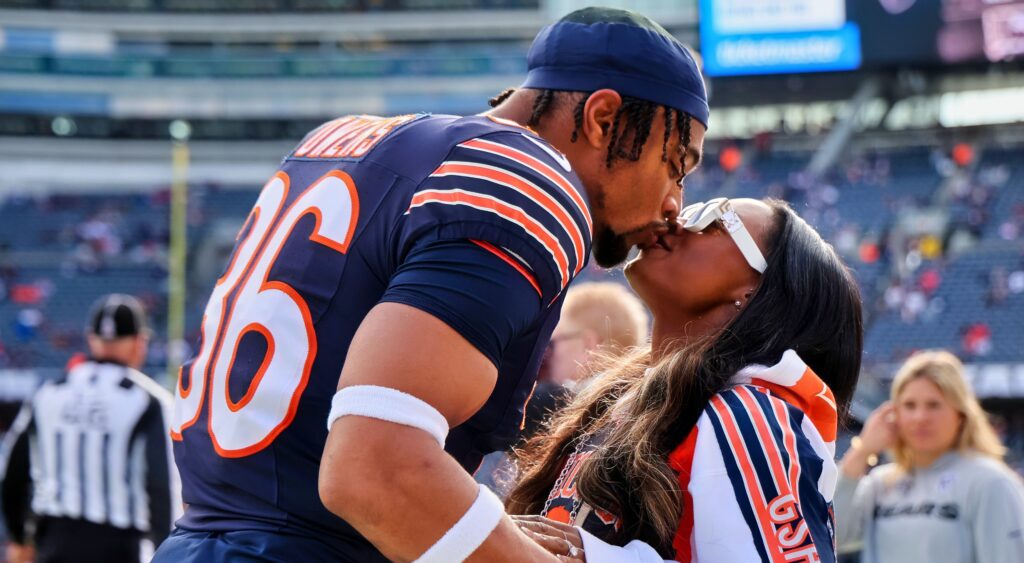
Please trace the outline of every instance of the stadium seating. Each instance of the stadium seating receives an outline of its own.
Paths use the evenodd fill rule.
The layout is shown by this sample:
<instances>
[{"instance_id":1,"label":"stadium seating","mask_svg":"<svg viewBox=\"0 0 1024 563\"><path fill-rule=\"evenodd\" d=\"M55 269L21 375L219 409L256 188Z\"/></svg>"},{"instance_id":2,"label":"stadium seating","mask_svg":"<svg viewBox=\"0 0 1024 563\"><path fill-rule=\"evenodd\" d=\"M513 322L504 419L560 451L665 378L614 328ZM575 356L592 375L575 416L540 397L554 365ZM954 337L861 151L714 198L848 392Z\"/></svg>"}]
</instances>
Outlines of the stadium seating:
<instances>
[{"instance_id":1,"label":"stadium seating","mask_svg":"<svg viewBox=\"0 0 1024 563\"><path fill-rule=\"evenodd\" d=\"M1010 170L1009 179L994 192L979 242L966 253L920 264L908 280L900 280L890 263L897 258L891 250L874 259L854 253L845 256L862 287L867 316L866 358L869 363L895 363L917 349L946 347L969 359L984 362L1024 362L1024 324L1024 293L1011 291L997 304L991 303L991 275L998 270L1007 275L1024 270L1024 240L1002 241L998 228L1024 207L1024 167L1019 161L1020 148L1010 147L986 150L977 171L1005 165ZM801 187L799 175L810 159L810 154L755 155L753 160L735 173L732 189L714 154L706 157L706 165L687 182L686 200L697 201L722 194L740 197L782 196L832 243L841 226L850 226L866 241L882 236L894 224L901 210L938 204L943 181L935 163L936 148L916 147L848 158L814 185ZM927 309L912 319L904 318L899 311L887 311L881 303L889 284L902 282L914 289L915 277L926 269L936 268L942 281L928 299ZM991 341L973 353L965 347L966 332L977 323L983 323L991 333ZM954 218L965 213L966 206L955 202L945 207ZM819 193L830 183L837 188L831 203ZM884 172L865 174L864 170L888 170Z\"/></svg>"},{"instance_id":2,"label":"stadium seating","mask_svg":"<svg viewBox=\"0 0 1024 563\"><path fill-rule=\"evenodd\" d=\"M0 207L0 242L9 254L4 263L17 273L5 279L9 296L0 308L2 318L16 319L24 307L10 301L12 287L41 282L52 292L35 306L43 313L46 334L73 335L64 349L54 349L43 336L21 343L14 326L0 326L0 337L9 350L16 347L31 350L7 361L53 364L62 362L76 345L82 317L90 302L105 291L143 292L162 305L164 290L163 271L146 254L145 242L161 250L166 241L168 211L166 193L158 191L151 195L102 195L52 197L48 201L9 200ZM977 170L1007 165L1011 176L995 193L986 207L990 215L975 246L968 252L927 261L901 279L893 269L894 251L882 249L881 255L862 254L859 248L841 248L863 289L869 325L866 340L868 362L891 363L920 348L946 347L985 362L1024 362L1024 325L1024 293L1010 291L996 303L991 295L993 270L1007 275L1024 269L1024 241L1002 239L998 228L1024 203L1024 191L1019 186L1024 166L1015 163L1016 148L994 148L986 153ZM919 147L878 154L850 156L821 180L802 187L801 172L811 156L805 153L756 154L734 174L726 175L711 154L702 169L687 180L687 201L697 201L718 195L784 197L832 242L844 228L856 233L859 245L876 239L893 226L901 210L937 202L944 182L935 165L933 148ZM242 221L256 194L251 190L228 190L197 186L193 191L189 238L194 248L201 243L207 226L219 220ZM884 290L894 283L912 290L917 286L916 276L926 269L935 269L942 280L928 298L927 310L910 318L884 306ZM82 244L81 226L94 217L109 217L124 249L94 264L77 256ZM983 321L991 333L990 340L973 354L964 348L967 330ZM209 287L194 287L190 297L190 327L194 328ZM590 279L607 275L592 268L587 275ZM958 203L948 205L950 216L958 215ZM42 212L48 220L38 221Z\"/></svg>"}]
</instances>

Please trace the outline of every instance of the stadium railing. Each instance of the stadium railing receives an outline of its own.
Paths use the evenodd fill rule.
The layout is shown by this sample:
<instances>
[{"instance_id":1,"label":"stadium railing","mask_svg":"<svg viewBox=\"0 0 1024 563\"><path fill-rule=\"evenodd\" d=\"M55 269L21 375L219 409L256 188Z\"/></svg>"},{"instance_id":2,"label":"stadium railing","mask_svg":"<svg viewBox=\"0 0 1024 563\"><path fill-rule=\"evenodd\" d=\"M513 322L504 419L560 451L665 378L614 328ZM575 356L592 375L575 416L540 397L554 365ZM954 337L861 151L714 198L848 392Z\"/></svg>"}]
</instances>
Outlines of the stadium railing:
<instances>
[{"instance_id":1,"label":"stadium railing","mask_svg":"<svg viewBox=\"0 0 1024 563\"><path fill-rule=\"evenodd\" d=\"M293 55L275 54L255 55L137 55L85 56L0 52L0 73L76 75L130 77L149 77L153 76L219 78L291 76L305 78L327 77L334 78L365 78L399 76L466 76L520 74L526 71L525 47L500 47L481 54L478 50L435 52L398 52L356 55L343 53L318 55L303 54Z\"/></svg>"}]
</instances>

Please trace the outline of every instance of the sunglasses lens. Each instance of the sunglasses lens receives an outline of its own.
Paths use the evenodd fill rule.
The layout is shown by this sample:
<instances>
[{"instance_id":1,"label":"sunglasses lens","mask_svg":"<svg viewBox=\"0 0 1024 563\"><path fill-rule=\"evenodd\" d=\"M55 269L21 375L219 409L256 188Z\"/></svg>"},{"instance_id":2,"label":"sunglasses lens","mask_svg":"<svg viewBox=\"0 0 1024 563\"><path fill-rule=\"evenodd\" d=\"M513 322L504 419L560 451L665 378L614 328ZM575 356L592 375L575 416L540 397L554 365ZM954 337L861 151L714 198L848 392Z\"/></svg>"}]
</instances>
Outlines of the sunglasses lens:
<instances>
[{"instance_id":1,"label":"sunglasses lens","mask_svg":"<svg viewBox=\"0 0 1024 563\"><path fill-rule=\"evenodd\" d=\"M700 202L689 205L683 209L679 216L680 219L685 222L695 215L697 211L701 209L704 205L704 202Z\"/></svg>"},{"instance_id":2,"label":"sunglasses lens","mask_svg":"<svg viewBox=\"0 0 1024 563\"><path fill-rule=\"evenodd\" d=\"M717 209L718 211L718 206L712 203L708 203L700 212L696 220L697 223L704 225L710 224L714 220Z\"/></svg>"},{"instance_id":3,"label":"sunglasses lens","mask_svg":"<svg viewBox=\"0 0 1024 563\"><path fill-rule=\"evenodd\" d=\"M717 212L720 206L720 200L716 199L702 204L700 208L694 211L687 220L683 228L696 232L701 231L706 228L716 219L721 215Z\"/></svg>"}]
</instances>

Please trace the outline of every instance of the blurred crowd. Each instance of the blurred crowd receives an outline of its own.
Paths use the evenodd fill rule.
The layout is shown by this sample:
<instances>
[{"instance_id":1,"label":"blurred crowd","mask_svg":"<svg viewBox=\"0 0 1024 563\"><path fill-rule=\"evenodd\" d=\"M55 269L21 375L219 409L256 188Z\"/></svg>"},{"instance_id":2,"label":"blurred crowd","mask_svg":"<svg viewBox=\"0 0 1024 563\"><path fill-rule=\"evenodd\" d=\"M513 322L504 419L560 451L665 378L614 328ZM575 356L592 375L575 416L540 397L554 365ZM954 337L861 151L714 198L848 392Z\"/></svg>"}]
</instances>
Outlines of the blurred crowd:
<instances>
[{"instance_id":1,"label":"blurred crowd","mask_svg":"<svg viewBox=\"0 0 1024 563\"><path fill-rule=\"evenodd\" d=\"M65 310L83 280L96 280L101 286L108 278L115 285L119 280L111 274L112 269L128 269L132 277L147 280L148 289L137 292L147 309L159 313L155 316L160 320L166 303L167 248L168 234L166 222L168 200L167 191L157 191L152 194L111 198L101 203L93 196L57 195L34 198L9 198L2 203L5 217L24 218L16 223L9 223L0 250L0 308L9 314L8 326L0 327L0 368L39 367L41 349L58 356L81 350L84 345L78 319ZM152 361L160 360L162 344L154 340ZM96 296L90 295L82 300L86 303Z\"/></svg>"}]
</instances>

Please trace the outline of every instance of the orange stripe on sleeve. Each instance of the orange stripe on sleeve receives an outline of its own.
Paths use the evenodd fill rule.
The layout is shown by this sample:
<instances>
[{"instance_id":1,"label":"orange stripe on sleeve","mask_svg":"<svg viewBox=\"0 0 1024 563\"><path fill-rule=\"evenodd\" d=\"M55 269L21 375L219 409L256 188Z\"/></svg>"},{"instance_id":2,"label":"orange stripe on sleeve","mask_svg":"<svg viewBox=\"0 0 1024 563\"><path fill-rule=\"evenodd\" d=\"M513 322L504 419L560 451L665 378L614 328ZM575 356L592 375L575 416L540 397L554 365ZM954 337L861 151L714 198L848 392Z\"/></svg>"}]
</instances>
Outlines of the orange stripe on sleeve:
<instances>
[{"instance_id":1,"label":"orange stripe on sleeve","mask_svg":"<svg viewBox=\"0 0 1024 563\"><path fill-rule=\"evenodd\" d=\"M520 226L524 229L543 246L554 259L561 277L560 288L564 288L571 280L568 267L568 257L556 237L521 209L501 201L491 196L455 189L457 190L426 190L418 193L412 198L410 209L431 203L437 203L453 205L464 205L491 212Z\"/></svg>"},{"instance_id":2,"label":"orange stripe on sleeve","mask_svg":"<svg viewBox=\"0 0 1024 563\"><path fill-rule=\"evenodd\" d=\"M789 480L794 497L799 508L800 500L799 482L801 470L800 461L797 449L795 435L790 425L790 418L789 413L784 405L779 401L772 401L772 405L777 417L780 421L783 432L783 442L790 460L789 475Z\"/></svg>"},{"instance_id":3,"label":"orange stripe on sleeve","mask_svg":"<svg viewBox=\"0 0 1024 563\"><path fill-rule=\"evenodd\" d=\"M777 442L768 425L766 417L748 388L739 387L734 390L736 395L744 405L748 411L768 460L770 469L778 491L780 495L789 493L788 477L783 465L781 453Z\"/></svg>"},{"instance_id":4,"label":"orange stripe on sleeve","mask_svg":"<svg viewBox=\"0 0 1024 563\"><path fill-rule=\"evenodd\" d=\"M765 380L754 378L751 383L769 390L787 402L797 407L809 417L823 438L827 442L835 442L837 434L837 411L834 397L830 388L808 367L795 385L789 387Z\"/></svg>"},{"instance_id":5,"label":"orange stripe on sleeve","mask_svg":"<svg viewBox=\"0 0 1024 563\"><path fill-rule=\"evenodd\" d=\"M728 406L720 396L716 395L711 399L711 404L715 412L721 420L722 426L726 433L727 440L734 452L734 456L743 476L744 485L755 514L763 544L773 562L784 563L783 553L774 533L774 527L770 516L767 511L767 502L760 488L757 475L736 422Z\"/></svg>"},{"instance_id":6,"label":"orange stripe on sleeve","mask_svg":"<svg viewBox=\"0 0 1024 563\"><path fill-rule=\"evenodd\" d=\"M538 295L542 297L542 292L534 276L529 272L517 261L511 257L505 252L499 248L485 241L470 239L470 241L498 257L500 259L508 264L523 276L534 289Z\"/></svg>"},{"instance_id":7,"label":"orange stripe on sleeve","mask_svg":"<svg viewBox=\"0 0 1024 563\"><path fill-rule=\"evenodd\" d=\"M577 190L565 177L546 163L527 153L511 147L497 143L480 139L475 139L461 144L464 146L497 154L516 161L540 173L560 187L573 201L583 216L591 233L593 229L592 221L586 204Z\"/></svg>"},{"instance_id":8,"label":"orange stripe on sleeve","mask_svg":"<svg viewBox=\"0 0 1024 563\"><path fill-rule=\"evenodd\" d=\"M515 174L496 168L469 162L444 162L431 176L459 175L486 180L507 186L526 196L539 205L552 215L573 242L576 259L575 274L580 271L586 258L583 236L575 222L561 206L548 194L532 183Z\"/></svg>"}]
</instances>

